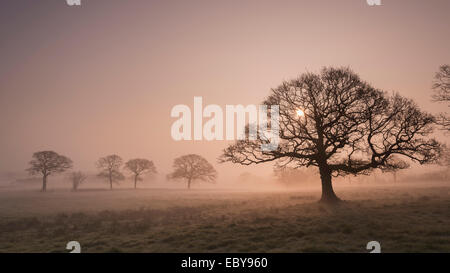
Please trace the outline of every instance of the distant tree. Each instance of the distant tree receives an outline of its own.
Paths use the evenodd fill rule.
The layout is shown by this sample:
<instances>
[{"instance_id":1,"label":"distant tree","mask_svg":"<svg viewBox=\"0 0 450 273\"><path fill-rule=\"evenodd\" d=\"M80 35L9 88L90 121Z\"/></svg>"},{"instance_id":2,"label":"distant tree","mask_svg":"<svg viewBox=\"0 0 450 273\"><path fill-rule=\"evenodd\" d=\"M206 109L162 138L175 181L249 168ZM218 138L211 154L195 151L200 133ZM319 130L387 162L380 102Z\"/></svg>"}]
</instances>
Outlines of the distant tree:
<instances>
[{"instance_id":1,"label":"distant tree","mask_svg":"<svg viewBox=\"0 0 450 273\"><path fill-rule=\"evenodd\" d=\"M392 173L393 174L394 182L395 184L397 181L397 174L400 170L409 168L410 166L407 162L402 160L395 156L390 157L385 165L386 166L381 167L382 172Z\"/></svg>"},{"instance_id":2,"label":"distant tree","mask_svg":"<svg viewBox=\"0 0 450 273\"><path fill-rule=\"evenodd\" d=\"M432 96L434 101L438 102L447 103L450 108L450 65L442 65L439 70L436 74L434 79L433 88L434 92ZM441 113L436 122L443 127L445 131L450 131L450 116L446 113Z\"/></svg>"},{"instance_id":3,"label":"distant tree","mask_svg":"<svg viewBox=\"0 0 450 273\"><path fill-rule=\"evenodd\" d=\"M101 170L101 172L97 175L100 177L108 179L110 185L110 189L114 188L113 187L113 183L117 183L120 181L125 179L124 175L120 172L120 167L122 166L123 162L121 157L117 155L113 154L115 155L109 155L105 157L100 158L97 162L97 168Z\"/></svg>"},{"instance_id":4,"label":"distant tree","mask_svg":"<svg viewBox=\"0 0 450 273\"><path fill-rule=\"evenodd\" d=\"M438 161L438 165L446 168L450 170L450 148L446 146L443 150L441 154L441 156Z\"/></svg>"},{"instance_id":5,"label":"distant tree","mask_svg":"<svg viewBox=\"0 0 450 273\"><path fill-rule=\"evenodd\" d=\"M154 174L157 173L156 168L153 162L149 160L145 159L131 159L125 163L125 167L128 171L132 173L134 178L134 187L136 190L137 186L137 181L138 181L142 180L141 176L146 173Z\"/></svg>"},{"instance_id":6,"label":"distant tree","mask_svg":"<svg viewBox=\"0 0 450 273\"><path fill-rule=\"evenodd\" d=\"M248 172L244 172L242 173L238 176L238 180L241 182L247 183L248 182L252 179L252 174Z\"/></svg>"},{"instance_id":7,"label":"distant tree","mask_svg":"<svg viewBox=\"0 0 450 273\"><path fill-rule=\"evenodd\" d=\"M263 103L268 106L279 105L279 132L280 142L276 150L261 149L261 145L270 143L266 137L260 137L255 140L239 140L225 149L220 159L221 162L229 162L245 165L275 162L281 165L289 165L297 168L314 166L319 169L322 185L322 202L333 203L340 200L334 192L332 185L332 176L367 173L387 165L391 157L395 155L407 158L422 164L435 162L440 152L441 144L429 137L432 133L435 120L433 116L420 110L414 102L397 94L389 96L384 92L374 88L360 79L358 75L346 68L324 68L320 74L306 73L296 79L284 82L278 87L272 90L271 94ZM264 132L258 132L258 136L264 136Z\"/></svg>"},{"instance_id":8,"label":"distant tree","mask_svg":"<svg viewBox=\"0 0 450 273\"><path fill-rule=\"evenodd\" d=\"M80 171L74 171L69 174L69 177L72 183L72 189L73 191L77 191L79 186L87 179L87 175Z\"/></svg>"},{"instance_id":9,"label":"distant tree","mask_svg":"<svg viewBox=\"0 0 450 273\"><path fill-rule=\"evenodd\" d=\"M33 153L32 159L28 164L32 166L26 170L32 175L41 174L43 183L42 187L42 191L45 192L47 188L47 177L52 174L57 173L62 173L68 169L72 168L72 161L68 158L64 156L60 155L53 151L42 151Z\"/></svg>"},{"instance_id":10,"label":"distant tree","mask_svg":"<svg viewBox=\"0 0 450 273\"><path fill-rule=\"evenodd\" d=\"M278 181L278 182L287 186L293 186L304 185L314 181L315 182L313 178L316 177L317 173L316 171L303 167L304 168L296 168L288 166L280 166L276 165L274 169L274 174Z\"/></svg>"},{"instance_id":11,"label":"distant tree","mask_svg":"<svg viewBox=\"0 0 450 273\"><path fill-rule=\"evenodd\" d=\"M208 182L214 182L217 177L217 172L211 164L204 158L199 155L193 154L188 154L175 159L173 165L174 171L170 174L168 176L169 179L186 179L187 183L187 188L190 189L191 187L191 183L198 180Z\"/></svg>"}]
</instances>

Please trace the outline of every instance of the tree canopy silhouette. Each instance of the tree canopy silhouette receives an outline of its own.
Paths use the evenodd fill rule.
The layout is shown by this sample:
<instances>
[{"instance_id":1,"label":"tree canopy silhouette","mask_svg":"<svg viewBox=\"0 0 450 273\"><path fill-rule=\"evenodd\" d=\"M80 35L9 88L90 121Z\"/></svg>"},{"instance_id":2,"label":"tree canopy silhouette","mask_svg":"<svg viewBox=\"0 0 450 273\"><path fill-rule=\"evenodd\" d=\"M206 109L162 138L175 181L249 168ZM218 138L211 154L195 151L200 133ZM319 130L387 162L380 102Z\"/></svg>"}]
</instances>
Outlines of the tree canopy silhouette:
<instances>
[{"instance_id":1,"label":"tree canopy silhouette","mask_svg":"<svg viewBox=\"0 0 450 273\"><path fill-rule=\"evenodd\" d=\"M47 188L47 177L52 174L57 173L62 173L68 169L72 168L72 161L68 158L53 151L41 151L39 152L35 152L32 157L33 159L28 163L32 166L26 170L32 175L38 174L42 174L43 179L42 190L45 192Z\"/></svg>"},{"instance_id":2,"label":"tree canopy silhouette","mask_svg":"<svg viewBox=\"0 0 450 273\"><path fill-rule=\"evenodd\" d=\"M102 171L97 175L100 177L108 179L110 186L111 191L113 187L113 183L117 183L121 180L125 179L124 175L120 172L120 167L122 166L123 162L122 158L120 156L113 154L114 155L110 155L100 158L97 162L97 167Z\"/></svg>"},{"instance_id":3,"label":"tree canopy silhouette","mask_svg":"<svg viewBox=\"0 0 450 273\"><path fill-rule=\"evenodd\" d=\"M198 180L208 182L214 182L217 177L217 172L211 164L204 158L199 155L193 154L188 154L175 159L173 165L174 171L170 174L168 176L169 179L186 179L187 183L187 188L190 189L191 187L191 183Z\"/></svg>"},{"instance_id":4,"label":"tree canopy silhouette","mask_svg":"<svg viewBox=\"0 0 450 273\"><path fill-rule=\"evenodd\" d=\"M128 171L132 173L134 178L134 187L136 190L137 186L137 181L142 180L141 176L146 173L150 173L153 174L157 173L156 168L153 162L149 160L145 159L141 159L137 158L139 159L132 159L128 161L125 163L125 167Z\"/></svg>"},{"instance_id":5,"label":"tree canopy silhouette","mask_svg":"<svg viewBox=\"0 0 450 273\"><path fill-rule=\"evenodd\" d=\"M283 82L279 87L272 89L271 94L264 102L267 106L279 105L280 144L277 149L270 151L260 149L261 144L269 143L265 137L254 140L239 140L225 149L219 161L247 165L275 161L279 165L288 165L296 167L309 166L318 167L322 186L322 202L334 202L339 201L332 188L332 176L363 173L367 173L376 168L394 168L398 167L392 159L394 155L412 160L421 164L433 162L439 157L440 145L436 140L427 137L432 133L434 117L420 110L414 102L397 94L390 96L361 80L357 74L347 68L324 68L320 74L306 73L293 80Z\"/></svg>"}]
</instances>

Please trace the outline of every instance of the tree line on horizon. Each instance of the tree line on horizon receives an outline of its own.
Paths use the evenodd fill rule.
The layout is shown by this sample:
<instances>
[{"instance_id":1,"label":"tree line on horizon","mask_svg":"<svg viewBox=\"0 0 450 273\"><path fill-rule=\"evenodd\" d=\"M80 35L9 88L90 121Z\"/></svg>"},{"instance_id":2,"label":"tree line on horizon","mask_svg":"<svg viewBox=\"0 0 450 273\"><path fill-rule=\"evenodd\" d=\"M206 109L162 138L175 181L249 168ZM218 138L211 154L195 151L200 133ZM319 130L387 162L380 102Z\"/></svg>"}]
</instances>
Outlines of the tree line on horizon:
<instances>
[{"instance_id":1,"label":"tree line on horizon","mask_svg":"<svg viewBox=\"0 0 450 273\"><path fill-rule=\"evenodd\" d=\"M97 159L96 166L100 171L97 176L106 180L112 190L114 184L125 179L125 175L120 171L123 169L130 174L134 182L134 187L136 190L138 181L142 181L142 177L147 174L154 175L157 171L153 161L147 159L139 158L131 159L124 163L122 158L115 154L113 154ZM207 181L214 182L217 176L217 172L211 164L205 159L199 155L193 154L188 154L175 159L173 165L174 171L167 176L168 179L181 180L185 179L187 184L187 188L191 189L191 183L195 181ZM47 191L47 180L50 175L65 172L74 167L71 159L65 156L52 151L40 151L33 154L32 159L29 163L30 167L26 170L32 175L42 174L42 192ZM74 171L69 174L72 185L72 190L76 191L81 184L87 179L87 175L80 171Z\"/></svg>"}]
</instances>

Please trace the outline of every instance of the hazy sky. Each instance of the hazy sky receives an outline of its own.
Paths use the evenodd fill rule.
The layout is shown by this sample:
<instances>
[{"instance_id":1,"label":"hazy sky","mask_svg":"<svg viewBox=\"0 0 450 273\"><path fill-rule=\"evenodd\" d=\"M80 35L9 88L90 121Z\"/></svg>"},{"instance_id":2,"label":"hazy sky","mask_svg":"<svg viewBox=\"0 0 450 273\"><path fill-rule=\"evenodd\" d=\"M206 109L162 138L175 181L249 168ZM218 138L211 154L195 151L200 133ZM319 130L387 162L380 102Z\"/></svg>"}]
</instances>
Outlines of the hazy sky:
<instances>
[{"instance_id":1,"label":"hazy sky","mask_svg":"<svg viewBox=\"0 0 450 273\"><path fill-rule=\"evenodd\" d=\"M145 157L153 160L161 173L169 172L173 158L188 153L199 153L214 163L226 141L174 142L169 134L174 119L170 117L170 109L177 104L193 105L193 96L203 96L204 104L258 104L268 95L271 88L306 71L316 72L323 66L349 66L377 88L400 93L416 100L426 111L437 112L447 108L430 102L430 88L434 74L441 64L450 63L450 1L382 0L383 6L369 7L364 0L329 1L239 0L158 0L82 0L82 7L69 7L64 0L6 0L0 5L0 171L24 170L34 151L51 149L72 158L76 169L93 170L98 157L116 152L124 158ZM246 167L232 168L230 164L217 166L222 178L245 171ZM267 166L257 168L261 174L270 172L271 168Z\"/></svg>"}]
</instances>

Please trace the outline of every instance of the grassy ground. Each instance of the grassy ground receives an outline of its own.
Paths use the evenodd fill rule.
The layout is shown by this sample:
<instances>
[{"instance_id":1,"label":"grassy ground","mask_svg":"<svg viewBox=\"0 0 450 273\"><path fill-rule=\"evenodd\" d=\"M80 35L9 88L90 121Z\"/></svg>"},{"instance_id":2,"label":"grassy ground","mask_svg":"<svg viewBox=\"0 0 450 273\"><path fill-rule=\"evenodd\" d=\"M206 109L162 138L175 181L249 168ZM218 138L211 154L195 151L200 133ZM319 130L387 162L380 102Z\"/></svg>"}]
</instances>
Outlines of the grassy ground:
<instances>
[{"instance_id":1,"label":"grassy ground","mask_svg":"<svg viewBox=\"0 0 450 273\"><path fill-rule=\"evenodd\" d=\"M0 191L0 252L68 252L65 248L67 241L79 240L83 252L368 252L365 248L367 242L374 240L381 242L381 252L450 252L450 186L424 186L404 187L383 185L379 187L342 187L337 190L339 196L348 201L337 207L329 207L316 202L320 196L319 191L287 192L260 192L256 193L206 190L160 190L156 189L107 191L101 190L82 191L74 193L60 190L46 193L35 191Z\"/></svg>"}]
</instances>

